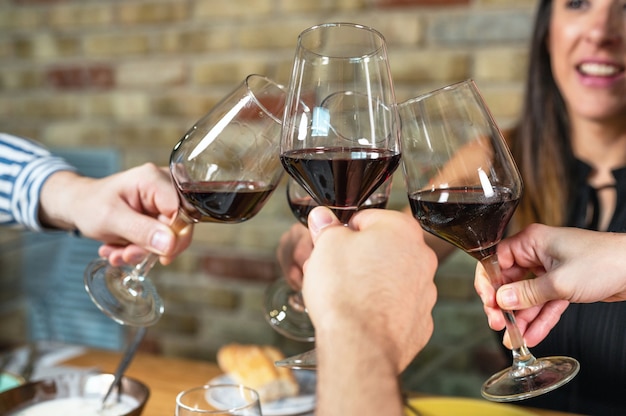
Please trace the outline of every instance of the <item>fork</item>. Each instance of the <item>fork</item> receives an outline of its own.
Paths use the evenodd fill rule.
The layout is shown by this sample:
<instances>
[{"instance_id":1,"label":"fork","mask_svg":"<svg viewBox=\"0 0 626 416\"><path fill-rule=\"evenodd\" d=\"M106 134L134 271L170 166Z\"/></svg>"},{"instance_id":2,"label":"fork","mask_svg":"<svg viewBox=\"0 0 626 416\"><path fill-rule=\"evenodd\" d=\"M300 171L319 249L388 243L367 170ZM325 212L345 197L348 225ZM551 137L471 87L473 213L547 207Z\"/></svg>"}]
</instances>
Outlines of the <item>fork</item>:
<instances>
[{"instance_id":1,"label":"fork","mask_svg":"<svg viewBox=\"0 0 626 416\"><path fill-rule=\"evenodd\" d=\"M121 394L121 381L125 371L134 357L135 353L147 330L147 327L139 327L132 341L127 348L123 357L115 372L114 379L109 388L102 401L102 408L104 408L107 400L114 389L117 387L117 400L119 401Z\"/></svg>"}]
</instances>

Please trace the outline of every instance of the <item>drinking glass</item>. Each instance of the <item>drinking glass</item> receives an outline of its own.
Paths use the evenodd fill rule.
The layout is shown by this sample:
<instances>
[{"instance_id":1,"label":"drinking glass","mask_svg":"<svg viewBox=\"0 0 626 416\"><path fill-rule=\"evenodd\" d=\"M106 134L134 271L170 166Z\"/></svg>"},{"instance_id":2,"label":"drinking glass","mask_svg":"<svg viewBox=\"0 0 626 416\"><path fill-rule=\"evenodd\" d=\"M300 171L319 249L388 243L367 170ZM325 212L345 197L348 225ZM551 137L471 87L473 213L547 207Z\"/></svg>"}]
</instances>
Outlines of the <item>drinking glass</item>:
<instances>
[{"instance_id":1,"label":"drinking glass","mask_svg":"<svg viewBox=\"0 0 626 416\"><path fill-rule=\"evenodd\" d=\"M348 225L350 218L378 187L391 177L400 162L399 121L384 37L374 29L361 25L349 23L328 23L308 28L299 35L284 115L280 156L285 169L309 194L318 205L329 207L344 224ZM290 366L289 359L278 364Z\"/></svg>"},{"instance_id":2,"label":"drinking glass","mask_svg":"<svg viewBox=\"0 0 626 416\"><path fill-rule=\"evenodd\" d=\"M301 291L295 290L283 279L278 279L267 288L265 296L265 305L266 318L272 327L281 334L296 341L311 342L315 340L315 330L306 310ZM286 195L289 206L295 218L306 227L309 212L318 205L308 192L292 178L289 176L286 187ZM389 178L369 196L367 200L360 206L359 210L371 208L385 209L387 204L392 186L392 178Z\"/></svg>"},{"instance_id":3,"label":"drinking glass","mask_svg":"<svg viewBox=\"0 0 626 416\"><path fill-rule=\"evenodd\" d=\"M467 80L417 97L399 105L399 111L402 124L403 166L412 213L425 230L455 245L482 263L495 289L504 283L498 261L496 249L515 210L522 195L523 187L521 176L494 120L473 81ZM579 371L579 364L574 358L558 356L537 359L531 354L516 324L514 311L502 310L512 345L513 365L490 377L482 387L482 396L489 400L503 402L525 399L551 391L571 380Z\"/></svg>"},{"instance_id":4,"label":"drinking glass","mask_svg":"<svg viewBox=\"0 0 626 416\"><path fill-rule=\"evenodd\" d=\"M255 390L245 386L233 384L216 384L196 387L180 392L176 399L176 416L218 415L243 416L262 416L259 396Z\"/></svg>"},{"instance_id":5,"label":"drinking glass","mask_svg":"<svg viewBox=\"0 0 626 416\"><path fill-rule=\"evenodd\" d=\"M261 75L252 74L202 118L192 126L174 147L170 157L170 173L179 196L180 208L170 227L176 232L181 234L191 225L198 222L212 222L230 224L240 223L254 217L261 209L269 198L284 173L279 157L279 146L286 91L282 86ZM136 326L148 326L157 322L165 309L154 285L148 277L148 273L158 260L158 254L149 254L142 262L133 267L115 267L110 265L106 258L95 259L87 266L84 275L86 289L94 303L106 314L120 324Z\"/></svg>"}]
</instances>

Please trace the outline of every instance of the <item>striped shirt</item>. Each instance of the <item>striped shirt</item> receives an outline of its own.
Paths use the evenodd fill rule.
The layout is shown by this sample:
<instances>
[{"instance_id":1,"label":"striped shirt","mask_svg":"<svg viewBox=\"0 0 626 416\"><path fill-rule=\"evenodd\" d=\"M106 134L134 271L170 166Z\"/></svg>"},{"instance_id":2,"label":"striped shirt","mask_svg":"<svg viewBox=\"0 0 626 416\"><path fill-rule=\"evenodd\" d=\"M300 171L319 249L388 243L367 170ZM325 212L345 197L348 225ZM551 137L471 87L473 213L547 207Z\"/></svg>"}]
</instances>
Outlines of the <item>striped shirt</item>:
<instances>
[{"instance_id":1,"label":"striped shirt","mask_svg":"<svg viewBox=\"0 0 626 416\"><path fill-rule=\"evenodd\" d=\"M43 231L38 215L40 192L43 184L51 174L63 170L77 170L61 158L53 155L44 147L30 140L0 132L0 226L19 226L36 231Z\"/></svg>"}]
</instances>

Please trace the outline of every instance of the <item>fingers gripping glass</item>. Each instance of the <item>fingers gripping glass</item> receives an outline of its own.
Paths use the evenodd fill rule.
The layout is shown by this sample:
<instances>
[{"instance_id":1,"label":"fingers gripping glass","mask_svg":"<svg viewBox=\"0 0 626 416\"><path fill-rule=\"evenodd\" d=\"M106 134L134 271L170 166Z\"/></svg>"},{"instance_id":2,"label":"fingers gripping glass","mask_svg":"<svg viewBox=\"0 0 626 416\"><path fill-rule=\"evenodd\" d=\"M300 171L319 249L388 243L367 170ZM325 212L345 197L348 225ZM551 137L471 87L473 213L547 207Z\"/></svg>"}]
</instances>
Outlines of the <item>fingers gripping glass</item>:
<instances>
[{"instance_id":1,"label":"fingers gripping glass","mask_svg":"<svg viewBox=\"0 0 626 416\"><path fill-rule=\"evenodd\" d=\"M412 213L424 229L462 249L483 264L494 287L499 287L503 282L496 249L522 195L522 179L504 140L473 81L464 81L399 104L400 117L402 122L403 166ZM489 400L504 402L530 398L553 390L570 381L579 371L579 362L569 357L535 358L529 351L516 324L514 312L503 310L507 330L512 342L513 365L489 378L482 387L482 395Z\"/></svg>"}]
</instances>

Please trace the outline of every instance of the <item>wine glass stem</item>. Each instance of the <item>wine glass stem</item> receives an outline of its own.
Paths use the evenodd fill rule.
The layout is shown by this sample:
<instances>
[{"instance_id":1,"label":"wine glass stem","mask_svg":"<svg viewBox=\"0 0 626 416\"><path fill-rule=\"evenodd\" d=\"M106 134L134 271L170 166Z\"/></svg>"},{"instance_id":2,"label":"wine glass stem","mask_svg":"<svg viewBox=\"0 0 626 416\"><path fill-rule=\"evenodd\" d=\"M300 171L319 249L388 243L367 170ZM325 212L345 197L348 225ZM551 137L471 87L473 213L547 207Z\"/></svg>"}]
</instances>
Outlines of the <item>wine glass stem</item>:
<instances>
[{"instance_id":1,"label":"wine glass stem","mask_svg":"<svg viewBox=\"0 0 626 416\"><path fill-rule=\"evenodd\" d=\"M505 319L506 327L509 337L511 343L513 359L512 373L516 376L522 376L531 374L537 371L536 364L536 359L528 349L521 333L516 323L515 315L513 311L503 309L502 312ZM497 254L493 254L482 259L481 262L485 269L489 277L491 283L496 290L503 284L502 272L498 262Z\"/></svg>"},{"instance_id":2,"label":"wine glass stem","mask_svg":"<svg viewBox=\"0 0 626 416\"><path fill-rule=\"evenodd\" d=\"M154 253L149 253L132 271L127 277L125 282L127 286L133 281L137 281L143 278L155 265L159 261L159 256ZM169 227L179 236L188 231L194 222L182 209L179 209L177 214L173 219Z\"/></svg>"}]
</instances>

